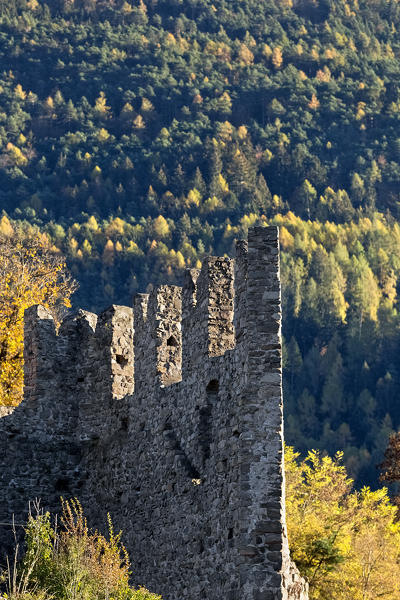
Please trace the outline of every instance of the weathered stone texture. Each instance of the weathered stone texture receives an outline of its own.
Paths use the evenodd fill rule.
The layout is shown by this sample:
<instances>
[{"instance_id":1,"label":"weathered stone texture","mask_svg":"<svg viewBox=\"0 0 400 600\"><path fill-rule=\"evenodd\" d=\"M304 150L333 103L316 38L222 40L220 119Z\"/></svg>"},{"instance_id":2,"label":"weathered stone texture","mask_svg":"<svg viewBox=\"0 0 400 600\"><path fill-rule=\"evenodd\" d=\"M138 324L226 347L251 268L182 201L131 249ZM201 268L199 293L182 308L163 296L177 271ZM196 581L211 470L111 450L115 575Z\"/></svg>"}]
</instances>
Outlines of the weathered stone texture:
<instances>
[{"instance_id":1,"label":"weathered stone texture","mask_svg":"<svg viewBox=\"0 0 400 600\"><path fill-rule=\"evenodd\" d=\"M0 418L10 415L14 411L14 407L2 406L0 406Z\"/></svg>"},{"instance_id":2,"label":"weathered stone texture","mask_svg":"<svg viewBox=\"0 0 400 600\"><path fill-rule=\"evenodd\" d=\"M114 306L98 316L82 311L65 321L57 334L51 316L41 306L28 309L25 320L25 401L10 415L0 413L0 522L10 522L13 513L23 519L29 498L40 497L49 509L57 510L60 495L80 497L92 526L102 528L110 511L116 527L124 530L124 539L132 557L135 581L163 595L166 600L307 600L307 586L290 560L286 533L284 499L280 289L278 232L276 228L253 228L247 242L238 242L236 261L212 256L204 261L201 271L189 270L184 287L162 286L136 298L134 308ZM7 545L6 527L2 544Z\"/></svg>"}]
</instances>

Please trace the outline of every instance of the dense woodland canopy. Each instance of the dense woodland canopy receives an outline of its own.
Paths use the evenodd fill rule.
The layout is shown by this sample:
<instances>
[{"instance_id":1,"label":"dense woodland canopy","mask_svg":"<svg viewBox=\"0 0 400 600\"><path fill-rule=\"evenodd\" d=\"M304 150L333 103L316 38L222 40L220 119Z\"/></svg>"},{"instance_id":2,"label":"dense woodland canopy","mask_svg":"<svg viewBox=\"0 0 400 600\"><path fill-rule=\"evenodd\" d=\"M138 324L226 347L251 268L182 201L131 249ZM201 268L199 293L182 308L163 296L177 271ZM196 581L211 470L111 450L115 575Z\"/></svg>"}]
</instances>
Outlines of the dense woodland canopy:
<instances>
[{"instance_id":1,"label":"dense woodland canopy","mask_svg":"<svg viewBox=\"0 0 400 600\"><path fill-rule=\"evenodd\" d=\"M346 467L358 483L374 483L389 433L400 427L400 334L397 293L400 274L400 27L400 3L394 0L228 0L0 0L0 187L1 233L7 234L14 219L46 233L50 242L67 256L68 264L81 286L74 303L96 311L112 301L124 303L150 282L180 282L184 267L199 265L205 253L232 253L235 238L245 236L249 226L257 222L281 225L284 302L286 438L301 451L317 447L332 454L343 448Z\"/></svg>"}]
</instances>

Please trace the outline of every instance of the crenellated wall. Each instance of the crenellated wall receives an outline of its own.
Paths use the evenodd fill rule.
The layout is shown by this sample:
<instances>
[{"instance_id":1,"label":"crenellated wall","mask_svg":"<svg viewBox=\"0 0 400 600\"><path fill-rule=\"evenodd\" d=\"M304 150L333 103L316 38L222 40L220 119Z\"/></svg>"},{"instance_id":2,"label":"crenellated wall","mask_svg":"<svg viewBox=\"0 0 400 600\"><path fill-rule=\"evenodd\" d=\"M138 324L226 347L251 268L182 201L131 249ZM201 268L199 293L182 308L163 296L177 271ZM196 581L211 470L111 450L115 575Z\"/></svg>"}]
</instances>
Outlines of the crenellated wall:
<instances>
[{"instance_id":1,"label":"crenellated wall","mask_svg":"<svg viewBox=\"0 0 400 600\"><path fill-rule=\"evenodd\" d=\"M251 228L248 242L238 242L236 260L214 257L205 258L201 271L188 270L184 287L163 286L136 297L133 309L114 305L99 316L82 311L63 322L57 334L51 316L41 307L31 307L25 316L25 400L13 413L0 418L0 522L10 522L13 512L22 520L29 500L39 496L52 511L58 509L59 495L80 497L92 526L102 528L109 511L117 528L121 528L132 559L135 582L162 594L165 600L307 600L307 586L290 560L286 533L284 499L280 284L278 232L276 228ZM2 527L4 543L6 547L8 528Z\"/></svg>"}]
</instances>

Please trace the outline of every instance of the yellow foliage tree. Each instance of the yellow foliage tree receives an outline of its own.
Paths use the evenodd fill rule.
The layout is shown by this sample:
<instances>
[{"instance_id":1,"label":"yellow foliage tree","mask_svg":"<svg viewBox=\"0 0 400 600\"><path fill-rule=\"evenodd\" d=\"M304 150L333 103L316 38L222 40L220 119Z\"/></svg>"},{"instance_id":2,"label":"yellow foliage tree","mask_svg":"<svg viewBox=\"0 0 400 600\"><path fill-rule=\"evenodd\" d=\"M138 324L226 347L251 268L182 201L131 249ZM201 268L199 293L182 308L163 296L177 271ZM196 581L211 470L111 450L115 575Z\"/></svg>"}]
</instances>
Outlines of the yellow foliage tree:
<instances>
[{"instance_id":1,"label":"yellow foliage tree","mask_svg":"<svg viewBox=\"0 0 400 600\"><path fill-rule=\"evenodd\" d=\"M70 297L76 288L76 284L68 274L64 260L50 245L48 239L44 236L24 234L21 230L10 230L10 223L2 220L2 230L0 234L0 405L14 406L20 403L23 393L23 324L24 310L35 304L42 304L52 312L57 322L66 308L70 306Z\"/></svg>"},{"instance_id":2,"label":"yellow foliage tree","mask_svg":"<svg viewBox=\"0 0 400 600\"><path fill-rule=\"evenodd\" d=\"M22 84L17 84L14 90L15 91L15 95L20 99L25 100L27 95L25 91L23 89L21 85Z\"/></svg>"},{"instance_id":3,"label":"yellow foliage tree","mask_svg":"<svg viewBox=\"0 0 400 600\"><path fill-rule=\"evenodd\" d=\"M91 173L91 174L92 179L97 179L101 177L102 171L101 169L97 164L93 169Z\"/></svg>"},{"instance_id":4,"label":"yellow foliage tree","mask_svg":"<svg viewBox=\"0 0 400 600\"><path fill-rule=\"evenodd\" d=\"M103 142L107 141L110 137L110 135L108 131L104 128L102 128L98 131L97 136L97 138L99 142Z\"/></svg>"},{"instance_id":5,"label":"yellow foliage tree","mask_svg":"<svg viewBox=\"0 0 400 600\"><path fill-rule=\"evenodd\" d=\"M14 230L7 216L5 215L4 214L0 220L0 236L2 237L7 236L11 236L14 232Z\"/></svg>"},{"instance_id":6,"label":"yellow foliage tree","mask_svg":"<svg viewBox=\"0 0 400 600\"><path fill-rule=\"evenodd\" d=\"M132 7L129 3L125 1L122 6L121 10L123 14L128 15L132 13L133 12L133 8Z\"/></svg>"},{"instance_id":7,"label":"yellow foliage tree","mask_svg":"<svg viewBox=\"0 0 400 600\"><path fill-rule=\"evenodd\" d=\"M307 106L313 110L315 110L318 108L320 103L319 102L315 93L313 93L310 101Z\"/></svg>"},{"instance_id":8,"label":"yellow foliage tree","mask_svg":"<svg viewBox=\"0 0 400 600\"><path fill-rule=\"evenodd\" d=\"M43 106L46 113L52 113L54 109L54 101L52 97L50 96L44 101Z\"/></svg>"},{"instance_id":9,"label":"yellow foliage tree","mask_svg":"<svg viewBox=\"0 0 400 600\"><path fill-rule=\"evenodd\" d=\"M150 112L154 111L154 106L150 100L144 97L142 98L141 107L141 111L147 113L145 112Z\"/></svg>"},{"instance_id":10,"label":"yellow foliage tree","mask_svg":"<svg viewBox=\"0 0 400 600\"><path fill-rule=\"evenodd\" d=\"M272 63L275 68L275 69L279 69L282 65L283 61L282 52L280 47L276 47L273 49L272 56Z\"/></svg>"},{"instance_id":11,"label":"yellow foliage tree","mask_svg":"<svg viewBox=\"0 0 400 600\"><path fill-rule=\"evenodd\" d=\"M110 111L110 106L107 105L107 100L103 91L101 91L98 98L96 99L95 106L95 111L99 116L106 117L109 115Z\"/></svg>"},{"instance_id":12,"label":"yellow foliage tree","mask_svg":"<svg viewBox=\"0 0 400 600\"><path fill-rule=\"evenodd\" d=\"M244 125L240 125L237 131L238 136L240 140L245 140L248 135L248 130L246 126Z\"/></svg>"},{"instance_id":13,"label":"yellow foliage tree","mask_svg":"<svg viewBox=\"0 0 400 600\"><path fill-rule=\"evenodd\" d=\"M142 115L138 114L133 121L133 127L136 129L140 130L145 128L145 121L142 116Z\"/></svg>"},{"instance_id":14,"label":"yellow foliage tree","mask_svg":"<svg viewBox=\"0 0 400 600\"><path fill-rule=\"evenodd\" d=\"M185 205L189 208L193 206L197 207L200 205L201 197L201 193L195 188L194 188L189 191L187 198L185 202Z\"/></svg>"},{"instance_id":15,"label":"yellow foliage tree","mask_svg":"<svg viewBox=\"0 0 400 600\"><path fill-rule=\"evenodd\" d=\"M168 223L165 218L161 215L159 215L153 222L153 228L155 236L159 238L163 238L167 237L170 233L170 231Z\"/></svg>"},{"instance_id":16,"label":"yellow foliage tree","mask_svg":"<svg viewBox=\"0 0 400 600\"><path fill-rule=\"evenodd\" d=\"M175 45L176 43L176 39L174 35L172 33L168 32L165 37L165 41L167 46Z\"/></svg>"},{"instance_id":17,"label":"yellow foliage tree","mask_svg":"<svg viewBox=\"0 0 400 600\"><path fill-rule=\"evenodd\" d=\"M243 43L241 43L239 48L238 55L239 61L241 65L249 65L253 63L254 59L254 55L248 47Z\"/></svg>"},{"instance_id":18,"label":"yellow foliage tree","mask_svg":"<svg viewBox=\"0 0 400 600\"><path fill-rule=\"evenodd\" d=\"M89 218L86 225L88 229L89 229L92 231L97 231L99 228L96 218L93 215L89 217Z\"/></svg>"},{"instance_id":19,"label":"yellow foliage tree","mask_svg":"<svg viewBox=\"0 0 400 600\"><path fill-rule=\"evenodd\" d=\"M201 212L206 213L211 213L219 209L223 209L223 204L222 200L221 200L215 196L213 196L206 199L202 207L201 208Z\"/></svg>"},{"instance_id":20,"label":"yellow foliage tree","mask_svg":"<svg viewBox=\"0 0 400 600\"><path fill-rule=\"evenodd\" d=\"M272 54L272 50L270 46L268 44L264 44L262 48L262 52L265 57L269 59L270 58Z\"/></svg>"},{"instance_id":21,"label":"yellow foliage tree","mask_svg":"<svg viewBox=\"0 0 400 600\"><path fill-rule=\"evenodd\" d=\"M177 266L182 269L185 268L185 260L183 254L178 250L176 254Z\"/></svg>"},{"instance_id":22,"label":"yellow foliage tree","mask_svg":"<svg viewBox=\"0 0 400 600\"><path fill-rule=\"evenodd\" d=\"M400 524L396 519L396 507L390 503L386 488L372 491L366 486L360 491L351 491L353 481L347 477L345 469L341 464L342 453L338 453L333 460L312 450L303 461L298 462L299 454L287 447L285 453L287 526L291 554L302 574L308 578L310 585L310 600L375 600L379 597L385 600L397 600L400 593L400 582L398 575L400 560Z\"/></svg>"},{"instance_id":23,"label":"yellow foliage tree","mask_svg":"<svg viewBox=\"0 0 400 600\"><path fill-rule=\"evenodd\" d=\"M119 237L124 235L125 227L125 223L121 218L117 217L112 220L112 221L107 227L105 230L107 237L114 238Z\"/></svg>"},{"instance_id":24,"label":"yellow foliage tree","mask_svg":"<svg viewBox=\"0 0 400 600\"><path fill-rule=\"evenodd\" d=\"M108 239L104 247L103 252L102 259L104 264L108 266L112 266L114 262L114 244L112 240Z\"/></svg>"},{"instance_id":25,"label":"yellow foliage tree","mask_svg":"<svg viewBox=\"0 0 400 600\"><path fill-rule=\"evenodd\" d=\"M28 163L28 159L27 158L22 152L19 148L10 142L9 142L6 147L10 158L13 163L14 164L18 166L24 166Z\"/></svg>"},{"instance_id":26,"label":"yellow foliage tree","mask_svg":"<svg viewBox=\"0 0 400 600\"><path fill-rule=\"evenodd\" d=\"M132 255L137 256L143 256L144 254L137 244L137 243L132 240L131 240L127 248L127 252Z\"/></svg>"}]
</instances>

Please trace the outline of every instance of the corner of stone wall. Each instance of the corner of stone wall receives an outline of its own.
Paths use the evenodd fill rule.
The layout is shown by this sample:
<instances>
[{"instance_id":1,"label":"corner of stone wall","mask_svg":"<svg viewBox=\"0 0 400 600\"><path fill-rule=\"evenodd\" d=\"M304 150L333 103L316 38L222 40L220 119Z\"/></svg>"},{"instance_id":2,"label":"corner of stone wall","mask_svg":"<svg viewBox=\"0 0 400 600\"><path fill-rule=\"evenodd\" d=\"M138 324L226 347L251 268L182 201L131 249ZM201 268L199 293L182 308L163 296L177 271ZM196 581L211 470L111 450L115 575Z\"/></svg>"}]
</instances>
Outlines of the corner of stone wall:
<instances>
[{"instance_id":1,"label":"corner of stone wall","mask_svg":"<svg viewBox=\"0 0 400 600\"><path fill-rule=\"evenodd\" d=\"M288 594L287 584L290 566L285 517L283 442L281 322L281 303L279 257L279 232L277 227L256 227L249 230L247 249L245 243L238 243L236 265L236 313L235 317L238 352L243 361L244 369L240 403L242 433L240 439L241 479L240 483L242 526L239 552L241 556L240 572L243 597L247 600L279 600L298 597Z\"/></svg>"}]
</instances>

